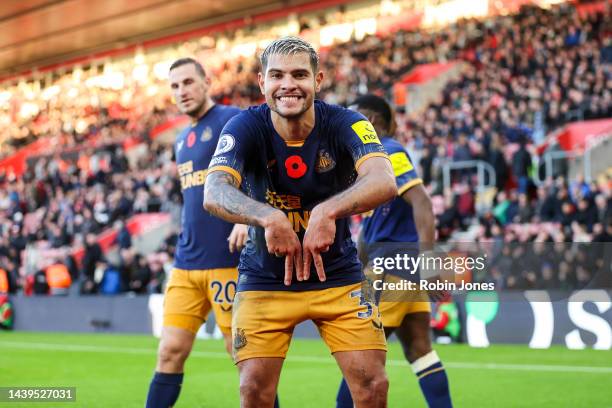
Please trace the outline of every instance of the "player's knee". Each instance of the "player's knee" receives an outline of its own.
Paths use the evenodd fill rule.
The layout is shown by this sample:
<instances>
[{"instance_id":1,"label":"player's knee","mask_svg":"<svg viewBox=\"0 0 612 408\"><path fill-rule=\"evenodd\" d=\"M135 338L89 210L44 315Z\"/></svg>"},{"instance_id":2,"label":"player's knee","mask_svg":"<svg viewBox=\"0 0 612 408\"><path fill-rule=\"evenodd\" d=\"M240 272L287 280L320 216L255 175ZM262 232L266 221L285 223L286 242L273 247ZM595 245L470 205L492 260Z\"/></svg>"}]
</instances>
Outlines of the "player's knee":
<instances>
[{"instance_id":1,"label":"player's knee","mask_svg":"<svg viewBox=\"0 0 612 408\"><path fill-rule=\"evenodd\" d=\"M182 365L185 361L189 355L190 349L189 345L181 342L175 341L163 341L160 345L158 352L158 358L160 366L172 365L173 366L178 365Z\"/></svg>"},{"instance_id":2,"label":"player's knee","mask_svg":"<svg viewBox=\"0 0 612 408\"><path fill-rule=\"evenodd\" d=\"M263 381L259 381L253 378L241 378L240 383L240 392L241 406L250 407L262 407L273 406L275 395L275 390Z\"/></svg>"},{"instance_id":3,"label":"player's knee","mask_svg":"<svg viewBox=\"0 0 612 408\"><path fill-rule=\"evenodd\" d=\"M363 378L358 383L353 397L357 405L377 407L382 406L386 398L389 386L388 379L384 371L383 371L374 375Z\"/></svg>"},{"instance_id":4,"label":"player's knee","mask_svg":"<svg viewBox=\"0 0 612 408\"><path fill-rule=\"evenodd\" d=\"M375 377L372 381L370 387L371 391L376 398L380 398L382 396L386 396L388 391L389 386L389 382L386 375L383 371L382 373Z\"/></svg>"}]
</instances>

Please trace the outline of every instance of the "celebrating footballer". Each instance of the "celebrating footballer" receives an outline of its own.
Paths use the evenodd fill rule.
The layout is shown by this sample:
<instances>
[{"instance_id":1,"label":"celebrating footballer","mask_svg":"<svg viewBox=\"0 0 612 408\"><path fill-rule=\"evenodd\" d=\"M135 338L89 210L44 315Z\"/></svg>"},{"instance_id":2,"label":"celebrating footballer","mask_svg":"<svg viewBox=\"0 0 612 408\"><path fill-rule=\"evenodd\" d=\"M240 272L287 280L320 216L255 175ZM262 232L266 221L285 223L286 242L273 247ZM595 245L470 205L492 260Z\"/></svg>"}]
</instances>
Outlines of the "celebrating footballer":
<instances>
[{"instance_id":1,"label":"celebrating footballer","mask_svg":"<svg viewBox=\"0 0 612 408\"><path fill-rule=\"evenodd\" d=\"M310 44L298 38L288 37L271 42L261 55L260 88L267 102L242 112L230 120L222 131L217 148L209 167L205 188L204 206L211 213L229 222L249 224L249 238L240 258L238 284L232 319L233 355L239 369L241 406L247 408L272 407L281 370L295 326L303 321L312 320L337 362L348 384L356 407L386 407L388 383L385 372L386 339L376 305L361 292L363 273L349 229L349 216L372 209L398 195L393 169L372 125L362 114L314 99L324 77L318 66L318 55Z\"/></svg>"}]
</instances>

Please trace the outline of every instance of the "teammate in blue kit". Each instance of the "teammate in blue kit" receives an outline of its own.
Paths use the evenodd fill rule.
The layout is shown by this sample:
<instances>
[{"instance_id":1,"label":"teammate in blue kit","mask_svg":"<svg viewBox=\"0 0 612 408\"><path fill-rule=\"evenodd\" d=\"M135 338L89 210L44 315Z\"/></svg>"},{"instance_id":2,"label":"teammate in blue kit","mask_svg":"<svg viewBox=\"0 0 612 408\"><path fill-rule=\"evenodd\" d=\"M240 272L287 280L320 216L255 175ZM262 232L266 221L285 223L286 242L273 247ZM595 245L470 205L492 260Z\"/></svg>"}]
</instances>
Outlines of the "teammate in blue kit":
<instances>
[{"instance_id":1,"label":"teammate in blue kit","mask_svg":"<svg viewBox=\"0 0 612 408\"><path fill-rule=\"evenodd\" d=\"M250 224L249 239L240 257L238 286L232 321L233 353L240 372L241 406L247 408L266 408L272 405L282 366L295 326L305 320L312 319L330 349L348 382L357 407L385 407L388 383L384 369L386 342L376 307L361 292L363 274L349 230L349 215L371 210L394 197L397 192L390 162L371 124L362 115L346 109L314 100L315 93L320 89L324 74L318 70L318 56L310 44L298 38L287 37L272 42L261 55L262 71L259 75L259 84L267 102L243 112L232 119L224 128L210 166L205 188L205 207L212 213L230 222Z\"/></svg>"},{"instance_id":2,"label":"teammate in blue kit","mask_svg":"<svg viewBox=\"0 0 612 408\"><path fill-rule=\"evenodd\" d=\"M246 225L231 224L211 215L202 208L204 184L209 163L218 141L218 137L225 123L241 110L235 107L215 105L208 95L210 81L201 65L194 59L185 58L175 61L170 68L169 78L173 96L180 111L190 116L193 122L177 138L175 144L176 161L184 202L181 221L181 231L177 245L174 266L164 297L164 320L155 374L150 385L146 407L151 408L166 408L175 405L182 384L184 363L190 352L197 332L211 309L215 312L215 319L226 339L226 346L230 352L232 302L236 287L238 253L246 239Z\"/></svg>"},{"instance_id":3,"label":"teammate in blue kit","mask_svg":"<svg viewBox=\"0 0 612 408\"><path fill-rule=\"evenodd\" d=\"M391 159L398 189L398 196L393 200L377 208L364 218L361 239L369 260L378 255L377 251L395 243L400 243L416 256L416 250L431 250L435 239L435 220L430 199L409 156L401 144L392 137L395 125L392 108L384 99L374 95L365 95L358 98L351 107L366 116L374 126L377 133L383 135L381 141ZM446 372L436 352L432 350L430 335L430 303L426 292L415 292L400 301L383 301L378 304L387 338L394 332L401 343L405 355L418 379L423 393L430 407L452 407ZM353 408L353 401L344 379L337 396L337 408ZM409 248L413 242L415 251ZM396 278L389 274L388 279Z\"/></svg>"}]
</instances>

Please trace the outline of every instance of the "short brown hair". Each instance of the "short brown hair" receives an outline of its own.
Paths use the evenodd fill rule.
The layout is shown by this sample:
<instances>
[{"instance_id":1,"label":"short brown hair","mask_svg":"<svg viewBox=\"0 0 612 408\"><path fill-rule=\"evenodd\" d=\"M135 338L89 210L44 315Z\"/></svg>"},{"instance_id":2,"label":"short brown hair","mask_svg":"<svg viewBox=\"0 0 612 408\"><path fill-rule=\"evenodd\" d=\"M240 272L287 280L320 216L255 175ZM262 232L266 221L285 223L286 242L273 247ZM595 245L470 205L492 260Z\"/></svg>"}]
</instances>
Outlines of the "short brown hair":
<instances>
[{"instance_id":1,"label":"short brown hair","mask_svg":"<svg viewBox=\"0 0 612 408\"><path fill-rule=\"evenodd\" d=\"M173 62L169 69L169 72L178 67L189 64L193 64L195 66L196 72L203 78L207 77L203 67L198 61L194 59L189 57L184 57L186 58L181 58Z\"/></svg>"},{"instance_id":2,"label":"short brown hair","mask_svg":"<svg viewBox=\"0 0 612 408\"><path fill-rule=\"evenodd\" d=\"M318 72L319 57L317 53L310 43L298 37L288 36L273 41L264 50L260 57L260 61L262 66L262 70L265 71L267 67L268 60L271 55L291 55L300 53L304 53L308 54L313 72L314 73Z\"/></svg>"}]
</instances>

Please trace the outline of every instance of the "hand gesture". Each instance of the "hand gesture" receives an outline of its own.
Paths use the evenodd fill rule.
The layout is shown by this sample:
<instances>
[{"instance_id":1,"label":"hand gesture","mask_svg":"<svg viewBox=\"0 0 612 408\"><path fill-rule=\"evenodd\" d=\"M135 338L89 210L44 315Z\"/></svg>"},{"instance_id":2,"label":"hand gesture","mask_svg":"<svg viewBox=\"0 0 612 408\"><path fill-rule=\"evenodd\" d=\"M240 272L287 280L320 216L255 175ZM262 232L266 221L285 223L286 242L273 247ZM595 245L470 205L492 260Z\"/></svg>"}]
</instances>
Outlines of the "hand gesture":
<instances>
[{"instance_id":1,"label":"hand gesture","mask_svg":"<svg viewBox=\"0 0 612 408\"><path fill-rule=\"evenodd\" d=\"M266 245L269 253L279 257L285 256L285 273L284 282L287 287L291 284L294 267L298 280L302 280L302 248L296 233L294 231L291 223L282 211L277 210L266 217L264 224Z\"/></svg>"},{"instance_id":2,"label":"hand gesture","mask_svg":"<svg viewBox=\"0 0 612 408\"><path fill-rule=\"evenodd\" d=\"M335 239L336 227L335 219L330 216L322 206L317 206L312 210L303 241L303 280L309 279L311 263L314 263L317 274L321 282L325 281L326 277L323 263L321 253L329 250Z\"/></svg>"}]
</instances>

